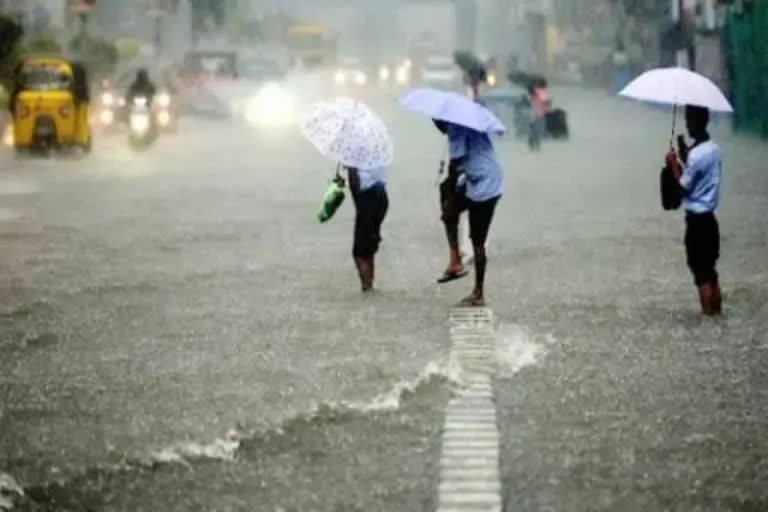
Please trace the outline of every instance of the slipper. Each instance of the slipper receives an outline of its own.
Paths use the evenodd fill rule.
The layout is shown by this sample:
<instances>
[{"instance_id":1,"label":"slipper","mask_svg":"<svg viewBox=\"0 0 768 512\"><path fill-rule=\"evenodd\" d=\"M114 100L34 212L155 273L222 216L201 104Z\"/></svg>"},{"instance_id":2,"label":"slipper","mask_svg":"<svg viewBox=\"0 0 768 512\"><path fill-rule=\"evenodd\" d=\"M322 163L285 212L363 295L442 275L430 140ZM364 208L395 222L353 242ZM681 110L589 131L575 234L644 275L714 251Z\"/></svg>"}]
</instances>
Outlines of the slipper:
<instances>
[{"instance_id":1,"label":"slipper","mask_svg":"<svg viewBox=\"0 0 768 512\"><path fill-rule=\"evenodd\" d=\"M467 276L469 272L465 269L458 271L447 271L436 281L440 284L443 284L460 279Z\"/></svg>"},{"instance_id":2,"label":"slipper","mask_svg":"<svg viewBox=\"0 0 768 512\"><path fill-rule=\"evenodd\" d=\"M460 307L485 307L486 303L485 303L484 299L480 299L471 295L465 298L457 305Z\"/></svg>"}]
</instances>

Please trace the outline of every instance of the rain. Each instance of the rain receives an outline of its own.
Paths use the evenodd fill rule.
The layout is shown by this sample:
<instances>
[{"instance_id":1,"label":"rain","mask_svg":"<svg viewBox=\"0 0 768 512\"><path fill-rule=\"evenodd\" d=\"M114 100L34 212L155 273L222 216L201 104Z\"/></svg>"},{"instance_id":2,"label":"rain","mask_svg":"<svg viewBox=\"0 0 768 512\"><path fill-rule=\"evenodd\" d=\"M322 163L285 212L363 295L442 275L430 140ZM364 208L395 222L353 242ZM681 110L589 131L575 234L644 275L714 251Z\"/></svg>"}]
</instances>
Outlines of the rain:
<instances>
[{"instance_id":1,"label":"rain","mask_svg":"<svg viewBox=\"0 0 768 512\"><path fill-rule=\"evenodd\" d=\"M670 0L0 0L0 511L481 511L768 511L768 144L768 45L768 5L761 1Z\"/></svg>"}]
</instances>

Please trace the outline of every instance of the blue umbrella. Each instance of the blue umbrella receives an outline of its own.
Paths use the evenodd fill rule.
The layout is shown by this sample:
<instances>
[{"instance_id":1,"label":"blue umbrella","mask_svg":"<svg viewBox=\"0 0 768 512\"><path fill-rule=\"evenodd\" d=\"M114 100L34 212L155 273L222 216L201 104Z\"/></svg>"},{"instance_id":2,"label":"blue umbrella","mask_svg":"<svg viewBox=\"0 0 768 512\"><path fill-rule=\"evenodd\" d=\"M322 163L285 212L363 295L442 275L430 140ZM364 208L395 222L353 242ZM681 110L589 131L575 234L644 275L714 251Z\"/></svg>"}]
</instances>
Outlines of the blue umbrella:
<instances>
[{"instance_id":1,"label":"blue umbrella","mask_svg":"<svg viewBox=\"0 0 768 512\"><path fill-rule=\"evenodd\" d=\"M400 103L404 108L427 116L431 118L455 124L481 132L502 135L507 130L503 124L491 111L466 97L461 95L428 88L412 90L400 99Z\"/></svg>"}]
</instances>

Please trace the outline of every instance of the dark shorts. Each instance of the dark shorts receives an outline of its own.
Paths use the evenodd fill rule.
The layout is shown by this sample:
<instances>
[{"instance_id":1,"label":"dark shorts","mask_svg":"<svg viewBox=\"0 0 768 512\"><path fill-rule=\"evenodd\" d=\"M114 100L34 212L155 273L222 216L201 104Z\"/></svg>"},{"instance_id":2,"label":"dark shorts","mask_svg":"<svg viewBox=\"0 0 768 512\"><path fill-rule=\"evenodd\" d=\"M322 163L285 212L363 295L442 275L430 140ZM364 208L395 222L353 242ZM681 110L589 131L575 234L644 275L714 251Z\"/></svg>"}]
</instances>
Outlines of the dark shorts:
<instances>
[{"instance_id":1,"label":"dark shorts","mask_svg":"<svg viewBox=\"0 0 768 512\"><path fill-rule=\"evenodd\" d=\"M497 197L486 201L478 202L467 200L469 216L470 237L474 245L483 245L486 243L489 231L499 197Z\"/></svg>"},{"instance_id":2,"label":"dark shorts","mask_svg":"<svg viewBox=\"0 0 768 512\"><path fill-rule=\"evenodd\" d=\"M465 187L458 187L458 173L450 172L448 176L440 185L440 191L441 219L445 222L458 224L460 214L469 208L465 193Z\"/></svg>"},{"instance_id":3,"label":"dark shorts","mask_svg":"<svg viewBox=\"0 0 768 512\"><path fill-rule=\"evenodd\" d=\"M720 255L720 241L719 226L714 213L696 214L689 212L686 217L686 224L685 243L688 265L694 277L695 285L700 286L704 284L718 284L716 265Z\"/></svg>"},{"instance_id":4,"label":"dark shorts","mask_svg":"<svg viewBox=\"0 0 768 512\"><path fill-rule=\"evenodd\" d=\"M356 207L356 214L354 230L353 256L357 258L372 258L378 251L381 240L381 228L389 207L388 195L384 186L375 186L362 192L353 195L354 202Z\"/></svg>"}]
</instances>

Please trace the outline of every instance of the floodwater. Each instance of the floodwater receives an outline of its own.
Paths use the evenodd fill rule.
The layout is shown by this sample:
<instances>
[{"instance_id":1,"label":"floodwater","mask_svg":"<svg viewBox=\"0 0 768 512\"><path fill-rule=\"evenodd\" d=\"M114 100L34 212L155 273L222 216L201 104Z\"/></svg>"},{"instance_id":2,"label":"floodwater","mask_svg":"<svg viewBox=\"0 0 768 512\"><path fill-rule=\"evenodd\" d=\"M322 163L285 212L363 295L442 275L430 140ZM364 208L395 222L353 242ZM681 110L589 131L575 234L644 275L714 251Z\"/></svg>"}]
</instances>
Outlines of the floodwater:
<instances>
[{"instance_id":1,"label":"floodwater","mask_svg":"<svg viewBox=\"0 0 768 512\"><path fill-rule=\"evenodd\" d=\"M121 137L100 137L93 155L83 161L15 161L0 155L0 467L26 490L18 510L434 510L443 407L458 382L448 363L448 309L470 289L470 280L442 287L433 284L446 259L434 182L443 145L429 122L399 110L394 95L374 94L366 99L387 121L397 145L397 161L390 173L390 208L377 270L379 294L361 298L350 255L353 212L349 203L329 225L318 225L315 216L332 168L292 129L263 132L218 121L186 120L179 133L141 155L130 152ZM660 210L657 181L671 119L665 113L611 98L601 91L554 90L554 100L570 112L573 136L568 142L549 142L538 155L512 137L496 142L506 173L506 194L498 209L489 250L488 294L498 322L500 367L497 400L502 436L502 478L507 510L762 510L768 507L767 395L768 328L768 175L764 172L768 145L730 135L726 125L713 130L724 151L725 181L720 217L724 248L720 267L727 314L715 321L700 318L683 251L681 215Z\"/></svg>"}]
</instances>

